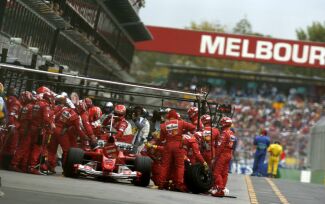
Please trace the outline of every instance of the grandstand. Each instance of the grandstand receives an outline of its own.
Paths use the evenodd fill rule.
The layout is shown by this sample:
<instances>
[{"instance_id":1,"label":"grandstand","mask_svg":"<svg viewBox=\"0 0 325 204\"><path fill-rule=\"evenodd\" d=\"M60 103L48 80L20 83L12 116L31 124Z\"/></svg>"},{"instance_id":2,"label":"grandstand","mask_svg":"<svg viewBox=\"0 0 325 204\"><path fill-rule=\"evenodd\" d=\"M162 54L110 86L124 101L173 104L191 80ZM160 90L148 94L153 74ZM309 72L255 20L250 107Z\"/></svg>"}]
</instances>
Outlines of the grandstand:
<instances>
[{"instance_id":1,"label":"grandstand","mask_svg":"<svg viewBox=\"0 0 325 204\"><path fill-rule=\"evenodd\" d=\"M0 38L1 62L25 66L34 69L38 69L84 76L132 82L134 78L128 73L135 47L134 43L139 41L150 40L151 35L139 18L138 13L141 6L137 2L125 0L113 1L79 0L81 1L63 0L44 1L40 0L12 0L10 1L0 1ZM16 87L18 93L26 89L33 89L40 85L47 85L52 89L58 92L64 90L64 82L76 85L85 86L91 85L96 87L103 86L99 84L90 84L85 81L54 78L41 79L38 75L34 74L19 73L7 70L0 69L0 81L4 82L5 88ZM65 91L77 91L72 86ZM56 86L55 82L63 82L60 86ZM88 95L87 91L78 93Z\"/></svg>"}]
</instances>

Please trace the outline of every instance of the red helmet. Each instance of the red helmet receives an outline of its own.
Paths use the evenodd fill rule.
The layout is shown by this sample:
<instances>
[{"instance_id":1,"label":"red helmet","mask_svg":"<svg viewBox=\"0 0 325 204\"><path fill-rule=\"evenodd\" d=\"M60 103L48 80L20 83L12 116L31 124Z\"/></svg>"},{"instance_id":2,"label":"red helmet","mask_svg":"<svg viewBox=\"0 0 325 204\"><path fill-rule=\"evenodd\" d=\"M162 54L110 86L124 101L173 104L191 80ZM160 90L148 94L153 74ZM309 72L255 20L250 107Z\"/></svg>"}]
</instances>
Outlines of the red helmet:
<instances>
[{"instance_id":1,"label":"red helmet","mask_svg":"<svg viewBox=\"0 0 325 204\"><path fill-rule=\"evenodd\" d=\"M176 111L172 109L172 110L169 111L166 116L166 119L173 119L171 118L175 119L179 119L179 115Z\"/></svg>"},{"instance_id":2,"label":"red helmet","mask_svg":"<svg viewBox=\"0 0 325 204\"><path fill-rule=\"evenodd\" d=\"M83 112L87 111L87 106L85 102L84 101L80 101L78 105L76 105L77 112L80 114L85 113Z\"/></svg>"},{"instance_id":3,"label":"red helmet","mask_svg":"<svg viewBox=\"0 0 325 204\"><path fill-rule=\"evenodd\" d=\"M198 114L198 108L196 107L191 107L187 112L190 119L191 119L197 116Z\"/></svg>"},{"instance_id":4,"label":"red helmet","mask_svg":"<svg viewBox=\"0 0 325 204\"><path fill-rule=\"evenodd\" d=\"M211 122L211 116L207 114L206 114L202 116L201 117L201 121L204 125L212 123Z\"/></svg>"},{"instance_id":5,"label":"red helmet","mask_svg":"<svg viewBox=\"0 0 325 204\"><path fill-rule=\"evenodd\" d=\"M91 107L88 111L89 111L89 118L90 122L93 122L98 120L102 116L102 112L100 108L96 106Z\"/></svg>"},{"instance_id":6,"label":"red helmet","mask_svg":"<svg viewBox=\"0 0 325 204\"><path fill-rule=\"evenodd\" d=\"M21 103L25 104L33 100L33 96L31 92L27 91L25 91L21 93L19 99L21 102Z\"/></svg>"},{"instance_id":7,"label":"red helmet","mask_svg":"<svg viewBox=\"0 0 325 204\"><path fill-rule=\"evenodd\" d=\"M232 119L228 117L223 117L220 121L220 123L223 128L226 127L230 127L232 124Z\"/></svg>"},{"instance_id":8,"label":"red helmet","mask_svg":"<svg viewBox=\"0 0 325 204\"><path fill-rule=\"evenodd\" d=\"M93 99L87 98L85 98L84 101L87 106L88 109L94 106L92 100Z\"/></svg>"},{"instance_id":9,"label":"red helmet","mask_svg":"<svg viewBox=\"0 0 325 204\"><path fill-rule=\"evenodd\" d=\"M54 95L49 92L45 92L43 95L43 99L50 103L51 104L55 104L55 99Z\"/></svg>"},{"instance_id":10,"label":"red helmet","mask_svg":"<svg viewBox=\"0 0 325 204\"><path fill-rule=\"evenodd\" d=\"M119 104L115 106L114 110L114 114L120 116L124 116L126 113L126 107L123 105Z\"/></svg>"},{"instance_id":11,"label":"red helmet","mask_svg":"<svg viewBox=\"0 0 325 204\"><path fill-rule=\"evenodd\" d=\"M48 88L44 86L39 87L36 91L38 93L36 94L47 93L51 92L52 91Z\"/></svg>"}]
</instances>

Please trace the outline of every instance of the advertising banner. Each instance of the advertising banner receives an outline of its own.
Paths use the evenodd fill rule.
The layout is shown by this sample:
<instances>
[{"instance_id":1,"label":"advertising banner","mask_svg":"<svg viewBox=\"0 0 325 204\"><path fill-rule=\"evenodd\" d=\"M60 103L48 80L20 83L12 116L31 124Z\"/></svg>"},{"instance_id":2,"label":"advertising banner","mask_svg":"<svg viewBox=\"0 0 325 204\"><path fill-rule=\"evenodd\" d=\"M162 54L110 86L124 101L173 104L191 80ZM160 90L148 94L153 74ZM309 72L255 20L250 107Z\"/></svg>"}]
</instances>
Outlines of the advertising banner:
<instances>
[{"instance_id":1,"label":"advertising banner","mask_svg":"<svg viewBox=\"0 0 325 204\"><path fill-rule=\"evenodd\" d=\"M256 62L278 64L284 64L294 66L298 66L318 68L325 68L325 43L320 43L301 41L287 40L270 38L253 36L210 32L203 32L180 29L146 26L153 35L153 40L136 43L136 49L140 51L148 51L184 55L189 55L201 57L208 57L224 59L249 61Z\"/></svg>"}]
</instances>

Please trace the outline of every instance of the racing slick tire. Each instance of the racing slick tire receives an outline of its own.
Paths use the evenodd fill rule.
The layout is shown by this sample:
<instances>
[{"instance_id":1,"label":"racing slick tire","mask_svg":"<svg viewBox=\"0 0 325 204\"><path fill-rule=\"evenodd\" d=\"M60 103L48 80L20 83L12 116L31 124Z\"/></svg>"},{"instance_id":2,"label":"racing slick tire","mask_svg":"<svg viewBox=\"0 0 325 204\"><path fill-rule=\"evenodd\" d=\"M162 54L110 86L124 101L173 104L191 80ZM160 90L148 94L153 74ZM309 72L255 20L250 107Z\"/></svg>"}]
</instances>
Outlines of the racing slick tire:
<instances>
[{"instance_id":1,"label":"racing slick tire","mask_svg":"<svg viewBox=\"0 0 325 204\"><path fill-rule=\"evenodd\" d=\"M213 181L212 174L211 170L207 171L205 171L203 165L199 164L196 164L192 165L186 165L185 175L184 177L186 186L191 192L196 194L201 193L207 192L212 186L213 185Z\"/></svg>"},{"instance_id":2,"label":"racing slick tire","mask_svg":"<svg viewBox=\"0 0 325 204\"><path fill-rule=\"evenodd\" d=\"M64 167L64 176L66 177L70 177L75 178L79 176L74 170L74 164L82 164L84 157L84 152L82 149L78 148L70 148L68 152L66 161Z\"/></svg>"},{"instance_id":3,"label":"racing slick tire","mask_svg":"<svg viewBox=\"0 0 325 204\"><path fill-rule=\"evenodd\" d=\"M137 186L145 187L149 185L150 181L151 173L152 159L146 156L140 156L135 158L135 165L134 167L135 171L141 172L141 176L140 177L133 180L133 184Z\"/></svg>"}]
</instances>

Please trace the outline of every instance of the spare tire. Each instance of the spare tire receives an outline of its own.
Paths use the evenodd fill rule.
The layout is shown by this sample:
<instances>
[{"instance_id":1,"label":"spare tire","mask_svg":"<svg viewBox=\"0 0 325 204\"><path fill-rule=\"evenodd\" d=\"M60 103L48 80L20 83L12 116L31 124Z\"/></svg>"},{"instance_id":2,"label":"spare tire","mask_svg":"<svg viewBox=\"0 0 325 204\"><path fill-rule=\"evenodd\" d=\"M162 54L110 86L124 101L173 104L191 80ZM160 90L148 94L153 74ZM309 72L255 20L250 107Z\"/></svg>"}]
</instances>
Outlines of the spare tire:
<instances>
[{"instance_id":1,"label":"spare tire","mask_svg":"<svg viewBox=\"0 0 325 204\"><path fill-rule=\"evenodd\" d=\"M206 192L211 188L213 184L213 180L211 171L205 171L203 165L199 164L195 164L193 165L186 165L185 175L184 177L186 186L191 192L196 194L198 193L202 193Z\"/></svg>"},{"instance_id":2,"label":"spare tire","mask_svg":"<svg viewBox=\"0 0 325 204\"><path fill-rule=\"evenodd\" d=\"M75 178L79 176L79 174L74 171L74 165L77 164L82 164L82 163L84 159L84 152L82 149L78 148L70 148L68 152L66 161L64 165L64 176L68 177L72 177Z\"/></svg>"},{"instance_id":3,"label":"spare tire","mask_svg":"<svg viewBox=\"0 0 325 204\"><path fill-rule=\"evenodd\" d=\"M146 156L137 156L135 160L135 165L134 167L135 171L141 172L141 177L133 180L134 185L139 186L145 187L149 185L150 181L151 173L152 159Z\"/></svg>"}]
</instances>

